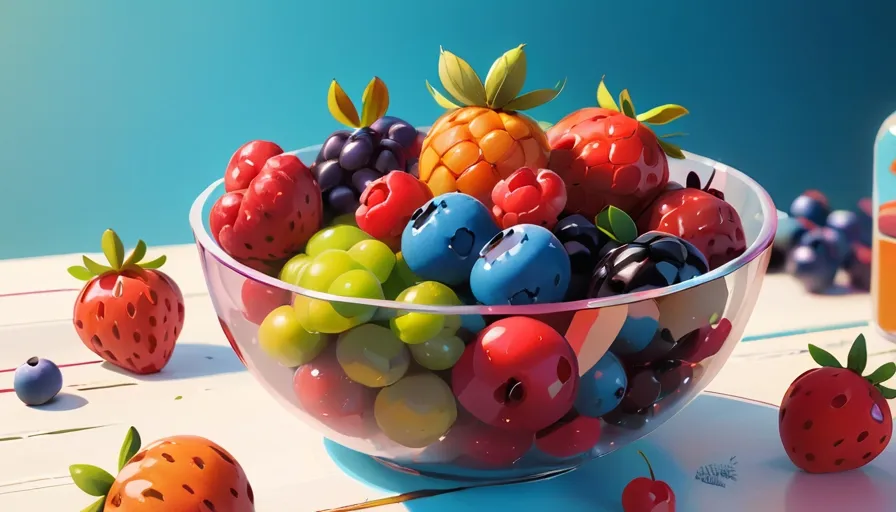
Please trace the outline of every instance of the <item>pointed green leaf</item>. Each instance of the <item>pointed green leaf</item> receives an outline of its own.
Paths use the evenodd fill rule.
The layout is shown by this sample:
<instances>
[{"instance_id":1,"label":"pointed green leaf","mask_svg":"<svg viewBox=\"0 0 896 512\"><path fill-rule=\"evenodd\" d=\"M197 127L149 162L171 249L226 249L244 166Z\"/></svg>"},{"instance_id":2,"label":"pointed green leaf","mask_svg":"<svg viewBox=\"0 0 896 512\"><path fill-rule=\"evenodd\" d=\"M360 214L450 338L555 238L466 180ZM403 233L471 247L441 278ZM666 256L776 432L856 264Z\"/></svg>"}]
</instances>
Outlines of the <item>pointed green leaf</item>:
<instances>
[{"instance_id":1,"label":"pointed green leaf","mask_svg":"<svg viewBox=\"0 0 896 512\"><path fill-rule=\"evenodd\" d=\"M608 220L616 239L622 243L629 243L637 238L637 228L631 217L624 211L614 206L607 207L607 214Z\"/></svg>"},{"instance_id":2,"label":"pointed green leaf","mask_svg":"<svg viewBox=\"0 0 896 512\"><path fill-rule=\"evenodd\" d=\"M635 109L629 91L625 88L620 94L619 98L619 102L621 109L622 113L627 116L632 118L636 118Z\"/></svg>"},{"instance_id":3,"label":"pointed green leaf","mask_svg":"<svg viewBox=\"0 0 896 512\"><path fill-rule=\"evenodd\" d=\"M140 449L142 441L139 434L135 428L132 425L127 432L119 453L118 466L119 472Z\"/></svg>"},{"instance_id":4,"label":"pointed green leaf","mask_svg":"<svg viewBox=\"0 0 896 512\"><path fill-rule=\"evenodd\" d=\"M489 71L485 81L486 100L489 107L496 109L502 109L519 95L524 85L527 71L527 60L523 44L516 48L509 50L494 62Z\"/></svg>"},{"instance_id":5,"label":"pointed green leaf","mask_svg":"<svg viewBox=\"0 0 896 512\"><path fill-rule=\"evenodd\" d=\"M680 147L666 141L661 138L657 138L657 141L661 148L667 156L672 158L679 159L685 159L685 156Z\"/></svg>"},{"instance_id":6,"label":"pointed green leaf","mask_svg":"<svg viewBox=\"0 0 896 512\"><path fill-rule=\"evenodd\" d=\"M143 240L138 240L137 244L131 253L125 261L122 266L124 267L137 264L142 260L146 253L147 247Z\"/></svg>"},{"instance_id":7,"label":"pointed green leaf","mask_svg":"<svg viewBox=\"0 0 896 512\"><path fill-rule=\"evenodd\" d=\"M481 80L470 65L465 61L451 52L440 48L439 69L439 76L443 87L450 96L468 106L486 106L486 92Z\"/></svg>"},{"instance_id":8,"label":"pointed green leaf","mask_svg":"<svg viewBox=\"0 0 896 512\"><path fill-rule=\"evenodd\" d=\"M841 368L842 366L834 356L825 350L813 344L808 344L808 350L810 355L815 362L822 367Z\"/></svg>"},{"instance_id":9,"label":"pointed green leaf","mask_svg":"<svg viewBox=\"0 0 896 512\"><path fill-rule=\"evenodd\" d=\"M612 240L616 242L621 243L612 232L605 228L600 226L598 226L598 230L605 234L607 236Z\"/></svg>"},{"instance_id":10,"label":"pointed green leaf","mask_svg":"<svg viewBox=\"0 0 896 512\"><path fill-rule=\"evenodd\" d=\"M430 83L426 80L426 85L427 89L434 99L439 106L446 109L451 110L459 108L461 106L453 102L432 87Z\"/></svg>"},{"instance_id":11,"label":"pointed green leaf","mask_svg":"<svg viewBox=\"0 0 896 512\"><path fill-rule=\"evenodd\" d=\"M86 268L81 266L70 266L67 270L70 275L76 279L83 281L88 281L94 277L95 275Z\"/></svg>"},{"instance_id":12,"label":"pointed green leaf","mask_svg":"<svg viewBox=\"0 0 896 512\"><path fill-rule=\"evenodd\" d=\"M544 131L548 131L553 125L554 124L549 122L543 121L539 121L537 122L540 128Z\"/></svg>"},{"instance_id":13,"label":"pointed green leaf","mask_svg":"<svg viewBox=\"0 0 896 512\"><path fill-rule=\"evenodd\" d=\"M122 241L114 231L110 229L108 229L103 233L101 245L104 254L112 268L116 270L121 268L121 266L124 260L124 249Z\"/></svg>"},{"instance_id":14,"label":"pointed green leaf","mask_svg":"<svg viewBox=\"0 0 896 512\"><path fill-rule=\"evenodd\" d=\"M504 106L503 110L510 111L520 111L532 109L545 104L556 98L562 91L566 84L566 78L551 89L539 89L522 95L512 100Z\"/></svg>"},{"instance_id":15,"label":"pointed green leaf","mask_svg":"<svg viewBox=\"0 0 896 512\"><path fill-rule=\"evenodd\" d=\"M881 366L865 378L872 384L879 384L888 380L896 374L896 363L888 362Z\"/></svg>"},{"instance_id":16,"label":"pointed green leaf","mask_svg":"<svg viewBox=\"0 0 896 512\"><path fill-rule=\"evenodd\" d=\"M95 466L76 464L69 467L70 476L77 487L86 493L92 496L105 496L108 492L114 482L114 477L104 470Z\"/></svg>"},{"instance_id":17,"label":"pointed green leaf","mask_svg":"<svg viewBox=\"0 0 896 512\"><path fill-rule=\"evenodd\" d=\"M604 82L604 78L602 78L598 87L597 94L597 100L600 107L616 111L618 112L619 108Z\"/></svg>"},{"instance_id":18,"label":"pointed green leaf","mask_svg":"<svg viewBox=\"0 0 896 512\"><path fill-rule=\"evenodd\" d=\"M847 368L861 375L865 369L867 361L867 350L866 341L863 335L861 333L856 339L849 351L847 362Z\"/></svg>"},{"instance_id":19,"label":"pointed green leaf","mask_svg":"<svg viewBox=\"0 0 896 512\"><path fill-rule=\"evenodd\" d=\"M880 385L875 386L880 392L885 399L889 400L896 399L896 390Z\"/></svg>"},{"instance_id":20,"label":"pointed green leaf","mask_svg":"<svg viewBox=\"0 0 896 512\"><path fill-rule=\"evenodd\" d=\"M82 261L84 265L89 271L95 275L101 275L105 273L113 270L112 268L98 263L94 261L86 256L82 256Z\"/></svg>"},{"instance_id":21,"label":"pointed green leaf","mask_svg":"<svg viewBox=\"0 0 896 512\"><path fill-rule=\"evenodd\" d=\"M598 213L595 219L595 224L598 229L616 242L623 243L618 237L614 229L610 218L609 209L611 207L606 207Z\"/></svg>"},{"instance_id":22,"label":"pointed green leaf","mask_svg":"<svg viewBox=\"0 0 896 512\"><path fill-rule=\"evenodd\" d=\"M689 113L687 109L679 105L670 104L655 107L637 116L636 119L641 122L649 124L658 125L666 124L682 117Z\"/></svg>"},{"instance_id":23,"label":"pointed green leaf","mask_svg":"<svg viewBox=\"0 0 896 512\"><path fill-rule=\"evenodd\" d=\"M80 511L82 512L103 512L105 504L106 497L101 497Z\"/></svg>"},{"instance_id":24,"label":"pointed green leaf","mask_svg":"<svg viewBox=\"0 0 896 512\"><path fill-rule=\"evenodd\" d=\"M157 269L161 267L166 262L167 258L164 254L155 259L150 261L139 264L139 266L145 269Z\"/></svg>"}]
</instances>

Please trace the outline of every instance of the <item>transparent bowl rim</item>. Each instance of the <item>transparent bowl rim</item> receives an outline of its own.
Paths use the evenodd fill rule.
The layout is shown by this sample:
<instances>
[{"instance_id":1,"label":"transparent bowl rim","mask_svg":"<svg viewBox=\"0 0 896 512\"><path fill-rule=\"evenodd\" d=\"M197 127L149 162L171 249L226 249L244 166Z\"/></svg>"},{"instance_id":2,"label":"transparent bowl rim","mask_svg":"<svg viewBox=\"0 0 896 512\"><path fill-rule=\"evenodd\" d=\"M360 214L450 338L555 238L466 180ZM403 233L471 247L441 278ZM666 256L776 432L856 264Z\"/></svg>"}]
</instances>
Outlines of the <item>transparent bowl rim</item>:
<instances>
[{"instance_id":1,"label":"transparent bowl rim","mask_svg":"<svg viewBox=\"0 0 896 512\"><path fill-rule=\"evenodd\" d=\"M197 196L190 210L189 221L197 243L221 264L246 278L299 295L321 300L336 302L349 302L394 310L423 312L450 315L543 315L609 307L634 303L667 296L705 284L733 273L756 259L772 244L777 225L778 212L769 194L754 180L745 174L727 165L693 153L685 152L686 159L696 162L733 176L743 182L758 199L764 220L758 236L742 255L707 273L678 284L667 287L608 297L565 302L528 305L500 305L490 306L480 305L438 306L403 303L391 300L361 299L343 297L307 289L292 285L241 264L223 250L213 239L204 226L203 211L206 203L222 182L223 178L216 180ZM292 154L318 150L321 146L316 145L288 152Z\"/></svg>"}]
</instances>

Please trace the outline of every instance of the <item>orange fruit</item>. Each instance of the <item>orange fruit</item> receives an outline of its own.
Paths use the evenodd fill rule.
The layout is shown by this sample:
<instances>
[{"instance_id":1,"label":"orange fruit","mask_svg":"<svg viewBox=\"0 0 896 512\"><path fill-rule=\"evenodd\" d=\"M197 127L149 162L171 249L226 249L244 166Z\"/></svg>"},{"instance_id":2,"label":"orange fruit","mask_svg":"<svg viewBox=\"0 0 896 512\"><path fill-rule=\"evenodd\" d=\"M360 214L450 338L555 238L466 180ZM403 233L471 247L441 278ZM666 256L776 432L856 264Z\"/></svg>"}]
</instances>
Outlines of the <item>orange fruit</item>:
<instances>
[{"instance_id":1,"label":"orange fruit","mask_svg":"<svg viewBox=\"0 0 896 512\"><path fill-rule=\"evenodd\" d=\"M436 196L451 192L461 192L477 198L487 206L491 206L490 194L495 185L521 167L542 168L547 165L550 148L544 131L536 121L520 112L545 104L557 96L562 90L565 80L552 89L543 89L520 95L525 80L526 58L523 45L507 52L493 64L484 83L468 63L452 53L442 50L439 62L439 74L442 85L452 99L447 98L427 84L428 89L438 104L450 110L434 123L423 142L419 162L419 177Z\"/></svg>"}]
</instances>

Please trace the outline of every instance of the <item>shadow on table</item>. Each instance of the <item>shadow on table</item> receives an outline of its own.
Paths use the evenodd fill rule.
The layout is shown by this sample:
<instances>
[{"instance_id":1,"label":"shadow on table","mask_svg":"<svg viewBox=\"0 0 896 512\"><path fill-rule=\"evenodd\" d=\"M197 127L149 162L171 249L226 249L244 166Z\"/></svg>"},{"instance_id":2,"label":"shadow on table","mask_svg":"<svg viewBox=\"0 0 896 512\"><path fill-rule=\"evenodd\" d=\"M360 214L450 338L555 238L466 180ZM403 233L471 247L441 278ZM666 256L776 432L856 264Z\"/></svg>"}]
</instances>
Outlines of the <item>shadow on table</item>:
<instances>
[{"instance_id":1,"label":"shadow on table","mask_svg":"<svg viewBox=\"0 0 896 512\"><path fill-rule=\"evenodd\" d=\"M636 477L649 476L643 460L636 452L640 449L649 457L659 479L666 481L673 489L685 487L686 473L678 468L671 457L653 444L646 441L639 441L614 453L587 463L571 473L537 482L474 488L401 502L407 510L415 512L445 512L512 509L516 512L542 512L546 510L562 510L566 512L616 512L621 510L621 493L627 483ZM463 483L405 474L385 467L368 456L326 440L325 446L332 459L346 474L367 485L396 495L423 490L450 489L467 486ZM688 504L679 497L678 509L689 510Z\"/></svg>"},{"instance_id":2,"label":"shadow on table","mask_svg":"<svg viewBox=\"0 0 896 512\"><path fill-rule=\"evenodd\" d=\"M194 343L184 343L178 342L169 363L160 373L148 375L136 375L104 362L103 367L111 371L134 378L141 381L165 381L185 379L245 371L245 368L229 346Z\"/></svg>"},{"instance_id":3,"label":"shadow on table","mask_svg":"<svg viewBox=\"0 0 896 512\"><path fill-rule=\"evenodd\" d=\"M45 404L37 406L31 406L32 409L36 410L52 412L60 412L78 409L88 404L88 401L82 396L64 392L60 392L53 400Z\"/></svg>"}]
</instances>

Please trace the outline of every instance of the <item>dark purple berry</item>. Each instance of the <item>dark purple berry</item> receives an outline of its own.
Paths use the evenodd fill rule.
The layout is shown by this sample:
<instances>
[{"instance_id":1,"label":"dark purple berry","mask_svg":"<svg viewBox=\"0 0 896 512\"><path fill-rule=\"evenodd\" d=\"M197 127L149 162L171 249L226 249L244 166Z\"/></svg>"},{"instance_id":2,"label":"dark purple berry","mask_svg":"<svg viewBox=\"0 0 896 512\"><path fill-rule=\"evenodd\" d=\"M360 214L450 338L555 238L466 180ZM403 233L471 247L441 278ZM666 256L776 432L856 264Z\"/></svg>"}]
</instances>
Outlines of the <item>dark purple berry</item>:
<instances>
[{"instance_id":1,"label":"dark purple berry","mask_svg":"<svg viewBox=\"0 0 896 512\"><path fill-rule=\"evenodd\" d=\"M380 145L381 150L377 156L373 167L382 173L385 174L394 170L405 170L405 165L403 153L404 149L396 142L390 139L383 139Z\"/></svg>"},{"instance_id":2,"label":"dark purple berry","mask_svg":"<svg viewBox=\"0 0 896 512\"><path fill-rule=\"evenodd\" d=\"M416 143L418 136L418 131L412 126L403 122L399 122L390 127L388 134L388 137L399 144L404 148L412 148Z\"/></svg>"},{"instance_id":3,"label":"dark purple berry","mask_svg":"<svg viewBox=\"0 0 896 512\"><path fill-rule=\"evenodd\" d=\"M842 233L848 242L852 244L858 243L867 246L871 246L872 225L872 221L870 217L864 214L846 210L835 210L828 215L826 222L827 227L834 229Z\"/></svg>"},{"instance_id":4,"label":"dark purple berry","mask_svg":"<svg viewBox=\"0 0 896 512\"><path fill-rule=\"evenodd\" d=\"M367 166L374 152L375 141L373 132L368 129L360 129L349 137L339 157L340 166L347 171L355 171L363 168Z\"/></svg>"},{"instance_id":5,"label":"dark purple berry","mask_svg":"<svg viewBox=\"0 0 896 512\"><path fill-rule=\"evenodd\" d=\"M863 291L870 291L871 283L871 264L872 252L869 247L862 245L855 245L852 257L845 268L850 280L850 285L855 289Z\"/></svg>"},{"instance_id":6,"label":"dark purple berry","mask_svg":"<svg viewBox=\"0 0 896 512\"><path fill-rule=\"evenodd\" d=\"M368 169L364 169L357 171L352 175L351 182L356 192L361 193L366 189L370 182L382 177L382 174L374 170Z\"/></svg>"},{"instance_id":7,"label":"dark purple berry","mask_svg":"<svg viewBox=\"0 0 896 512\"><path fill-rule=\"evenodd\" d=\"M356 193L349 187L344 185L339 185L331 190L327 197L327 201L332 210L334 215L338 216L347 213L353 212L358 209L359 203Z\"/></svg>"},{"instance_id":8,"label":"dark purple berry","mask_svg":"<svg viewBox=\"0 0 896 512\"><path fill-rule=\"evenodd\" d=\"M797 218L805 219L816 225L824 225L830 210L826 202L815 196L815 194L804 194L797 197L792 203L790 207L790 215Z\"/></svg>"},{"instance_id":9,"label":"dark purple berry","mask_svg":"<svg viewBox=\"0 0 896 512\"><path fill-rule=\"evenodd\" d=\"M327 160L317 165L313 166L311 170L315 177L322 192L325 192L341 184L343 179L343 171L336 160Z\"/></svg>"},{"instance_id":10,"label":"dark purple berry","mask_svg":"<svg viewBox=\"0 0 896 512\"><path fill-rule=\"evenodd\" d=\"M689 385L694 373L693 368L690 364L675 360L666 360L653 363L651 367L656 378L659 382L661 386L660 400Z\"/></svg>"},{"instance_id":11,"label":"dark purple berry","mask_svg":"<svg viewBox=\"0 0 896 512\"><path fill-rule=\"evenodd\" d=\"M822 293L832 286L839 267L838 262L831 258L828 251L807 246L801 246L796 248L790 253L787 264L787 271L799 280L809 293Z\"/></svg>"},{"instance_id":12,"label":"dark purple berry","mask_svg":"<svg viewBox=\"0 0 896 512\"><path fill-rule=\"evenodd\" d=\"M320 162L337 159L340 155L347 139L349 138L350 132L344 130L340 130L330 135L322 146L317 158L317 162Z\"/></svg>"},{"instance_id":13,"label":"dark purple berry","mask_svg":"<svg viewBox=\"0 0 896 512\"><path fill-rule=\"evenodd\" d=\"M662 390L662 385L650 367L639 367L632 372L628 379L628 388L620 404L623 411L631 413L650 407L659 400Z\"/></svg>"},{"instance_id":14,"label":"dark purple berry","mask_svg":"<svg viewBox=\"0 0 896 512\"><path fill-rule=\"evenodd\" d=\"M813 248L813 250L826 252L829 259L835 262L836 266L839 267L845 264L850 258L852 250L850 243L842 232L826 227L822 227L813 229L803 234L799 241L799 246L807 246Z\"/></svg>"}]
</instances>

